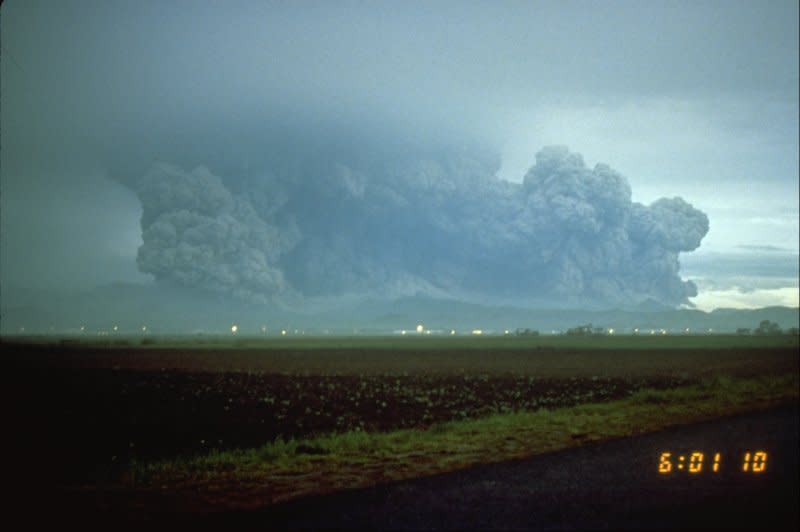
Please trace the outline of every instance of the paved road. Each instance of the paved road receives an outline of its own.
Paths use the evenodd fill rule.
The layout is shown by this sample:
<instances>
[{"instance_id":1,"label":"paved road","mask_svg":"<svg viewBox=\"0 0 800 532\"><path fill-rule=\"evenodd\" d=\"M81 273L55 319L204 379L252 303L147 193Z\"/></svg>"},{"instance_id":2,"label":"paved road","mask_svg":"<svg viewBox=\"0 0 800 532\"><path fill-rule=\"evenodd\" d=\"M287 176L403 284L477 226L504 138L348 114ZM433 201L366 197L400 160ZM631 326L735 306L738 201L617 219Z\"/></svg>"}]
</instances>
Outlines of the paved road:
<instances>
[{"instance_id":1,"label":"paved road","mask_svg":"<svg viewBox=\"0 0 800 532\"><path fill-rule=\"evenodd\" d=\"M213 516L209 521L219 525L254 524L267 529L327 528L408 529L635 529L733 528L798 530L798 408L794 406L757 414L741 416L549 454L531 459L477 467L468 470L373 488L308 498L254 512ZM677 454L703 449L709 461L714 452L721 452L722 460L719 473L712 473L708 463L704 472L691 475L682 470L665 476L656 472L660 453L668 449ZM766 471L758 474L740 472L743 452L764 449L769 452Z\"/></svg>"}]
</instances>

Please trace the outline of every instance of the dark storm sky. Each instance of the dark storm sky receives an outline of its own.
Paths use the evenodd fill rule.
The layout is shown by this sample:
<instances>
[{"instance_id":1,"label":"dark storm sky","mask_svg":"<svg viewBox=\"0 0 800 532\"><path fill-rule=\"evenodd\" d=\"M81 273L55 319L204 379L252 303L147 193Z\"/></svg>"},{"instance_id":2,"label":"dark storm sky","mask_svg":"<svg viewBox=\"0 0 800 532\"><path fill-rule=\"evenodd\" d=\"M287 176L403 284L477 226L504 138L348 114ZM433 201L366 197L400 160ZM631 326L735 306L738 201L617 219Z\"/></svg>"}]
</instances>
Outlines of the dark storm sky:
<instances>
[{"instance_id":1,"label":"dark storm sky","mask_svg":"<svg viewBox=\"0 0 800 532\"><path fill-rule=\"evenodd\" d=\"M2 6L2 271L4 306L22 289L70 291L117 281L151 282L153 276L137 270L137 251L142 242L140 193L131 183L146 172L154 160L177 164L187 171L204 164L213 172L269 165L259 158L265 143L284 134L319 148L346 132L351 144L370 141L388 154L396 141L421 146L481 145L498 155L498 177L520 184L542 146L558 144L582 155L588 169L605 162L629 181L633 201L648 204L661 197L680 196L709 216L710 229L698 250L682 259L701 290L696 302L709 309L719 305L797 304L798 198L798 8L796 2L245 2L6 2Z\"/></svg>"}]
</instances>

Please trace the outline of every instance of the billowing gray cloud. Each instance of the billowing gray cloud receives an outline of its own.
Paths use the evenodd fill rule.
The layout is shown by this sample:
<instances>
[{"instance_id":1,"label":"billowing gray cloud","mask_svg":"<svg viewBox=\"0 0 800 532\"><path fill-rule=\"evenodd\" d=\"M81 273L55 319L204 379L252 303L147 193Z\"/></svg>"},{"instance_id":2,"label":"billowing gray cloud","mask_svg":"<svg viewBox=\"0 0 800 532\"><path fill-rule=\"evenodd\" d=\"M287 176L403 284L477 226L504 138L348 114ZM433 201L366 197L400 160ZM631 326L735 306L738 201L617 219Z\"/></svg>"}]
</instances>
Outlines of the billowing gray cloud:
<instances>
[{"instance_id":1,"label":"billowing gray cloud","mask_svg":"<svg viewBox=\"0 0 800 532\"><path fill-rule=\"evenodd\" d=\"M709 228L707 216L680 198L661 199L648 206L632 202L628 180L602 163L587 169L581 156L563 147L549 147L540 151L521 185L498 179L499 158L490 152L463 147L459 148L350 151L289 155L264 161L257 170L217 176L202 166L190 172L160 162L132 185L142 202L142 245L137 256L140 269L158 278L229 294L255 302L284 302L301 298L358 294L388 297L417 294L481 301L506 301L545 306L625 306L650 299L671 305L685 303L697 293L694 285L679 278L679 253L696 249Z\"/></svg>"},{"instance_id":2,"label":"billowing gray cloud","mask_svg":"<svg viewBox=\"0 0 800 532\"><path fill-rule=\"evenodd\" d=\"M240 196L233 196L218 177L201 166L188 173L176 167L161 163L155 165L139 182L137 192L143 204L142 225L143 243L138 252L137 262L142 272L154 274L157 278L173 280L185 285L205 287L214 291L230 293L241 298L264 302L272 295L286 289L282 272L275 265L282 251L291 245L291 231L279 231L265 222L254 210L250 200Z\"/></svg>"},{"instance_id":3,"label":"billowing gray cloud","mask_svg":"<svg viewBox=\"0 0 800 532\"><path fill-rule=\"evenodd\" d=\"M150 283L152 275L162 281L216 291L215 303L233 293L253 302L294 301L310 308L326 297L341 309L341 294L392 296L417 292L482 301L576 305L583 301L609 306L650 297L675 304L694 291L679 278L708 279L721 263L682 253L702 240L701 253L730 251L739 245L775 246L798 252L798 1L722 5L718 2L619 2L613 10L592 2L250 2L137 2L94 0L66 3L27 0L2 4L0 219L0 281L3 305L26 305L29 291L73 292L116 281ZM539 147L556 142L579 148L590 167L558 150L542 155L523 185L495 180L495 175L521 183ZM164 186L141 181L155 159L176 164ZM672 198L650 206L651 201L678 194L709 214L714 226L704 238L703 215ZM609 162L631 181L632 197L620 176L594 162ZM763 268L772 269L774 251L760 250ZM455 147L470 142L489 146L489 152ZM202 163L213 178L192 173Z\"/></svg>"}]
</instances>

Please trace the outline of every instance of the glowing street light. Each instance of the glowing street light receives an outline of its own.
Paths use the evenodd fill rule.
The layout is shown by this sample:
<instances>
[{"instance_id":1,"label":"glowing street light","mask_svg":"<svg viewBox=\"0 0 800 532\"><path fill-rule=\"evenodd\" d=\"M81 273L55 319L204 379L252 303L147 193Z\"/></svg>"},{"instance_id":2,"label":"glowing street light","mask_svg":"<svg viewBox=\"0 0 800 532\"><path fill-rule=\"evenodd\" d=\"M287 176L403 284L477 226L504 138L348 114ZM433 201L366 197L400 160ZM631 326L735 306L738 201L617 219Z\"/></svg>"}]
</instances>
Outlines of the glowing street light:
<instances>
[{"instance_id":1,"label":"glowing street light","mask_svg":"<svg viewBox=\"0 0 800 532\"><path fill-rule=\"evenodd\" d=\"M424 327L422 324L418 324L416 327L416 331L417 333L421 333L424 331Z\"/></svg>"},{"instance_id":2,"label":"glowing street light","mask_svg":"<svg viewBox=\"0 0 800 532\"><path fill-rule=\"evenodd\" d=\"M483 333L484 332L480 329L473 329L472 332L473 335L482 335Z\"/></svg>"},{"instance_id":3,"label":"glowing street light","mask_svg":"<svg viewBox=\"0 0 800 532\"><path fill-rule=\"evenodd\" d=\"M451 335L455 335L456 333L455 329L451 329L450 334Z\"/></svg>"},{"instance_id":4,"label":"glowing street light","mask_svg":"<svg viewBox=\"0 0 800 532\"><path fill-rule=\"evenodd\" d=\"M284 329L281 330L281 335L284 336L287 334L287 331Z\"/></svg>"},{"instance_id":5,"label":"glowing street light","mask_svg":"<svg viewBox=\"0 0 800 532\"><path fill-rule=\"evenodd\" d=\"M238 326L235 324L234 323L231 327L231 332L232 334L236 334L238 330Z\"/></svg>"}]
</instances>

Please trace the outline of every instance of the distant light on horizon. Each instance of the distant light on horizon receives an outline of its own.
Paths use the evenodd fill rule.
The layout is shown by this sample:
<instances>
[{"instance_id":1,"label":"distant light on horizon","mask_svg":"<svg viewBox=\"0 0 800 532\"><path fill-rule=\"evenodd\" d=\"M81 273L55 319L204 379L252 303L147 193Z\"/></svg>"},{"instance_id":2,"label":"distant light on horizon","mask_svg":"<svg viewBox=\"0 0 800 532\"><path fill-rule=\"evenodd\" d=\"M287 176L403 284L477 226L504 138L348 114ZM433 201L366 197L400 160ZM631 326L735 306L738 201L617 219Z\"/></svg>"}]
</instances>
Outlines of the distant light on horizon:
<instances>
[{"instance_id":1,"label":"distant light on horizon","mask_svg":"<svg viewBox=\"0 0 800 532\"><path fill-rule=\"evenodd\" d=\"M424 327L422 324L418 324L416 327L416 331L417 333L421 333L424 331Z\"/></svg>"},{"instance_id":2,"label":"distant light on horizon","mask_svg":"<svg viewBox=\"0 0 800 532\"><path fill-rule=\"evenodd\" d=\"M473 335L482 335L483 333L484 332L480 329L473 329L472 332Z\"/></svg>"},{"instance_id":3,"label":"distant light on horizon","mask_svg":"<svg viewBox=\"0 0 800 532\"><path fill-rule=\"evenodd\" d=\"M236 334L238 330L238 326L235 324L231 326L231 332L232 334Z\"/></svg>"}]
</instances>

